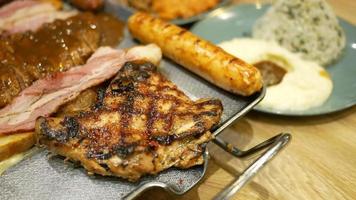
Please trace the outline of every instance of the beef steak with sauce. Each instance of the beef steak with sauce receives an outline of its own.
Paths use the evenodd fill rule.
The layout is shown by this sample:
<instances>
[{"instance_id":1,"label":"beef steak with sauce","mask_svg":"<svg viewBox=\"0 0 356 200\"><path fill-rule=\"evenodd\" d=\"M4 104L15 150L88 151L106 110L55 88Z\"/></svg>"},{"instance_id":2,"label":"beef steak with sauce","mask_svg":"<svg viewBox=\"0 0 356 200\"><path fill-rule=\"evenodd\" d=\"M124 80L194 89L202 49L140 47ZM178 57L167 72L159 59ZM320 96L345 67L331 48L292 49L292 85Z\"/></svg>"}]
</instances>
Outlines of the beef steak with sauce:
<instances>
[{"instance_id":1,"label":"beef steak with sauce","mask_svg":"<svg viewBox=\"0 0 356 200\"><path fill-rule=\"evenodd\" d=\"M40 29L35 32L30 31L11 35L0 35L0 108L7 104L24 89L30 86L34 81L59 71L64 71L72 67L86 63L87 58L100 46L107 45L115 45L121 40L122 34L123 24L115 18L111 16L102 14L96 15L89 13L81 13L64 20L57 20L52 23L44 24Z\"/></svg>"}]
</instances>

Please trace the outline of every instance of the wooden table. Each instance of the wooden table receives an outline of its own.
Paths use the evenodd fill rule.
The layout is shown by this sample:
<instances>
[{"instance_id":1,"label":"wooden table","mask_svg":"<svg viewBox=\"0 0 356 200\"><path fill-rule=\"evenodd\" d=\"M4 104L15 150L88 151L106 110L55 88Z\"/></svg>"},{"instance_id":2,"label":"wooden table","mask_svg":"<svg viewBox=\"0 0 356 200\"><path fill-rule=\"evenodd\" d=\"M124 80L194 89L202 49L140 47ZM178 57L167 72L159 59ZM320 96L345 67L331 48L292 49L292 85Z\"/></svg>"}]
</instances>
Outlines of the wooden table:
<instances>
[{"instance_id":1,"label":"wooden table","mask_svg":"<svg viewBox=\"0 0 356 200\"><path fill-rule=\"evenodd\" d=\"M273 160L247 185L233 198L236 199L314 199L356 199L356 106L347 110L333 114L315 117L282 117L252 112L236 123L222 134L225 139L237 146L244 149L248 148L280 132L291 132L293 137L289 145ZM212 157L210 161L206 176L202 183L182 197L172 197L160 190L150 190L143 195L144 199L199 199L204 200L211 199L232 181L247 165L249 161L236 160L213 144L208 147ZM352 23L356 25L356 0L329 0L337 14ZM251 2L251 0L234 0L237 2Z\"/></svg>"}]
</instances>

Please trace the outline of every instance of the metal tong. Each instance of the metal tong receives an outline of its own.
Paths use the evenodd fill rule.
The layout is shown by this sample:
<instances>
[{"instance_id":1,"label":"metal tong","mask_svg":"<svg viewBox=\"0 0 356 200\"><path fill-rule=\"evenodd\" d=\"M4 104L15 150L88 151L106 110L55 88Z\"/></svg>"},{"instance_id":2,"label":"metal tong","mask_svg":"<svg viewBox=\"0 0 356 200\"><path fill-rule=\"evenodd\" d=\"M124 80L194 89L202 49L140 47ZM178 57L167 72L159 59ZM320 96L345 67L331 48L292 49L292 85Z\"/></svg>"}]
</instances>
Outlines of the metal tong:
<instances>
[{"instance_id":1,"label":"metal tong","mask_svg":"<svg viewBox=\"0 0 356 200\"><path fill-rule=\"evenodd\" d=\"M262 100L265 95L266 91L266 87L264 87L261 92L260 96L254 101L230 119L222 126L217 129L214 133L215 138L213 142L230 154L237 158L245 158L259 153L264 150L266 151L258 158L254 161L243 171L241 175L237 177L234 181L221 192L213 198L215 200L225 200L229 199L253 178L256 173L264 166L278 153L287 145L291 138L291 135L288 133L281 133L251 148L245 151L239 149L233 146L219 137L217 136L235 121L242 117L247 113Z\"/></svg>"},{"instance_id":2,"label":"metal tong","mask_svg":"<svg viewBox=\"0 0 356 200\"><path fill-rule=\"evenodd\" d=\"M266 151L258 158L254 161L245 169L241 175L237 177L234 181L221 192L213 198L216 200L225 200L229 199L237 192L254 177L254 175L274 157L278 153L287 145L291 138L291 135L288 133L281 133L245 151L239 149L235 147L218 137L215 138L214 143L235 157L240 158L245 158L256 154L264 150Z\"/></svg>"},{"instance_id":3,"label":"metal tong","mask_svg":"<svg viewBox=\"0 0 356 200\"><path fill-rule=\"evenodd\" d=\"M291 137L290 133L281 133L245 151L239 149L226 142L219 137L215 137L214 143L237 158L245 158L259 153L264 150L266 151L248 167L244 171L241 175L236 178L233 182L214 198L214 200L225 200L229 199L254 177L254 175L274 157L277 153L281 151L286 144L290 141ZM171 186L164 183L158 182L148 182L143 184L135 190L128 195L123 198L129 200L135 199L138 196L143 192L153 187L159 187L165 190L169 193L173 195L182 195L195 186L200 180L191 186L188 190L184 191L180 191ZM204 164L204 175L207 168L208 162L208 150L206 149L203 155L206 161Z\"/></svg>"}]
</instances>

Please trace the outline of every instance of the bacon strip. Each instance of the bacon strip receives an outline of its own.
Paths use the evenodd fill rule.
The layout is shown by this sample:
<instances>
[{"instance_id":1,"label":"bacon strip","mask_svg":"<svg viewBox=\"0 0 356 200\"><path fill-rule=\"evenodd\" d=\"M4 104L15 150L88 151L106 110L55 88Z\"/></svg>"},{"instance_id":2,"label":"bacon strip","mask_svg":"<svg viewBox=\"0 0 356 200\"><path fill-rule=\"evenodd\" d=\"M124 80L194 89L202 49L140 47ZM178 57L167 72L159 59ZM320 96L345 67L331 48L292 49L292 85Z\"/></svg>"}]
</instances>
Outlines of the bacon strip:
<instances>
[{"instance_id":1,"label":"bacon strip","mask_svg":"<svg viewBox=\"0 0 356 200\"><path fill-rule=\"evenodd\" d=\"M40 3L39 1L29 0L19 0L15 1L10 2L12 3L7 4L4 6L0 8L0 19L5 18L11 15L15 12L24 8L26 8L31 7Z\"/></svg>"},{"instance_id":2,"label":"bacon strip","mask_svg":"<svg viewBox=\"0 0 356 200\"><path fill-rule=\"evenodd\" d=\"M73 16L77 14L79 12L75 11L53 11L55 12L50 12L40 13L25 19L19 20L15 22L9 26L4 28L8 33L12 34L16 33L20 33L31 30L31 31L35 31L39 28L44 24L46 23L50 23L58 19L62 19L63 20Z\"/></svg>"},{"instance_id":3,"label":"bacon strip","mask_svg":"<svg viewBox=\"0 0 356 200\"><path fill-rule=\"evenodd\" d=\"M77 11L58 11L56 7L52 3L43 1L23 0L18 0L10 3L4 6L0 10L0 30L5 32L10 33L24 32L29 30L34 31L38 29L42 24L52 22L57 19L65 19L74 15L77 14Z\"/></svg>"},{"instance_id":4,"label":"bacon strip","mask_svg":"<svg viewBox=\"0 0 356 200\"><path fill-rule=\"evenodd\" d=\"M65 72L60 72L35 82L29 87L22 91L19 96L14 99L11 104L0 110L0 135L10 133L22 131L29 131L35 129L35 120L40 116L48 116L59 108L58 107L78 96L81 91L101 83L115 75L120 68L128 61L144 59L156 63L161 59L161 50L155 45L148 45L141 47L135 47L127 51L113 49L109 47L101 47L90 57L85 65L74 67Z\"/></svg>"}]
</instances>

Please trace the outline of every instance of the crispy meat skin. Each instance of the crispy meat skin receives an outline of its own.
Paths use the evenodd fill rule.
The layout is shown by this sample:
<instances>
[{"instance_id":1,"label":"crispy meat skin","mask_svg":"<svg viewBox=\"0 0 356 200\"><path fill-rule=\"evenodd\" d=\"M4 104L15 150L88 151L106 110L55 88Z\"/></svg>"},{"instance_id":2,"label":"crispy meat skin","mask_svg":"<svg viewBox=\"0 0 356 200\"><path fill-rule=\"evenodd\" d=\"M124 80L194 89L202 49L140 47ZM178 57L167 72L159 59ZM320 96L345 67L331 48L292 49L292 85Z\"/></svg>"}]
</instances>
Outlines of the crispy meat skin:
<instances>
[{"instance_id":1,"label":"crispy meat skin","mask_svg":"<svg viewBox=\"0 0 356 200\"><path fill-rule=\"evenodd\" d=\"M120 27L124 25L112 17L105 15L100 15L96 16L90 13L82 13L65 20L58 20L52 23L43 25L38 31L11 35L0 35L0 108L7 104L24 89L31 85L34 81L59 71L64 71L74 66L84 64L87 58L101 45L116 45L121 38L120 31Z\"/></svg>"},{"instance_id":2,"label":"crispy meat skin","mask_svg":"<svg viewBox=\"0 0 356 200\"><path fill-rule=\"evenodd\" d=\"M40 146L44 145L51 151L75 161L80 161L88 172L121 177L135 182L144 174L155 174L172 166L187 168L202 163L202 145L211 139L210 129L219 122L222 111L222 106L220 100L210 99L203 99L193 102L172 83L159 74L151 63L143 62L132 62L126 64L119 72L117 76L108 87L105 93L96 104L92 111L82 113L76 116L70 116L59 118L41 118L36 121L36 132Z\"/></svg>"}]
</instances>

